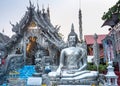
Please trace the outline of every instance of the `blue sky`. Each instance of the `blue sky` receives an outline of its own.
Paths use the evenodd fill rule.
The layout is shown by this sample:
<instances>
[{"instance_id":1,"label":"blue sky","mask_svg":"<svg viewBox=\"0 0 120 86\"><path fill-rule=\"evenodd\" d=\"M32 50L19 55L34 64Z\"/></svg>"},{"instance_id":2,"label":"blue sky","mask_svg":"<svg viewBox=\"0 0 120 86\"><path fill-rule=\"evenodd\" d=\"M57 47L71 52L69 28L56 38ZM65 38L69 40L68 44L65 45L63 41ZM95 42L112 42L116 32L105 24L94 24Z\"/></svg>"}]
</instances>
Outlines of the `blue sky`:
<instances>
[{"instance_id":1,"label":"blue sky","mask_svg":"<svg viewBox=\"0 0 120 86\"><path fill-rule=\"evenodd\" d=\"M82 10L83 32L84 35L88 34L90 35L95 33L100 34L107 34L108 32L108 28L110 27L105 27L101 28L101 24L102 25L104 21L101 20L101 18L104 12L107 12L110 7L114 5L117 1L118 0L81 0L81 2L80 4L80 0L38 0L38 2L40 9L42 9L42 5L44 5L44 8L47 8L49 3L51 18L51 20L53 25L60 25L61 27L60 32L64 35L65 41L67 37L67 36L70 31L71 27L71 24L74 23L75 31L79 34L78 30L79 32L78 26L79 28L78 21L78 13L80 6ZM22 18L25 13L25 11L28 9L25 7L29 6L29 0L1 0L0 5L0 31L1 33L3 29L5 30L4 33L5 34L9 36L10 36L14 33L12 33L12 28L10 24L9 25L10 20L13 24L16 24L16 22L19 22L21 18ZM33 2L36 7L37 0L31 0L32 4Z\"/></svg>"}]
</instances>

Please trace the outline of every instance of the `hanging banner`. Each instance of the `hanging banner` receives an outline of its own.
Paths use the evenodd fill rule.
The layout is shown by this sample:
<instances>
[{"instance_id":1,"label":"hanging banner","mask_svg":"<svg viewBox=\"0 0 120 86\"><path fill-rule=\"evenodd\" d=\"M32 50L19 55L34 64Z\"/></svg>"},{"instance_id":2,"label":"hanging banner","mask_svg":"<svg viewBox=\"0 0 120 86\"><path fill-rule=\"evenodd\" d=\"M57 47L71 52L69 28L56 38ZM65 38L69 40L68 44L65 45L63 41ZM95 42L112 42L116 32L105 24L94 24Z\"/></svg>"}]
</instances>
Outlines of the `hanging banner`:
<instances>
[{"instance_id":1,"label":"hanging banner","mask_svg":"<svg viewBox=\"0 0 120 86\"><path fill-rule=\"evenodd\" d=\"M115 52L115 46L113 38L109 36L107 36L103 41L104 52L105 60L108 62L115 60L116 55Z\"/></svg>"},{"instance_id":2,"label":"hanging banner","mask_svg":"<svg viewBox=\"0 0 120 86\"><path fill-rule=\"evenodd\" d=\"M107 40L105 46L106 50L104 51L106 51L106 55L109 62L112 61L113 61L114 58L113 45L111 40Z\"/></svg>"}]
</instances>

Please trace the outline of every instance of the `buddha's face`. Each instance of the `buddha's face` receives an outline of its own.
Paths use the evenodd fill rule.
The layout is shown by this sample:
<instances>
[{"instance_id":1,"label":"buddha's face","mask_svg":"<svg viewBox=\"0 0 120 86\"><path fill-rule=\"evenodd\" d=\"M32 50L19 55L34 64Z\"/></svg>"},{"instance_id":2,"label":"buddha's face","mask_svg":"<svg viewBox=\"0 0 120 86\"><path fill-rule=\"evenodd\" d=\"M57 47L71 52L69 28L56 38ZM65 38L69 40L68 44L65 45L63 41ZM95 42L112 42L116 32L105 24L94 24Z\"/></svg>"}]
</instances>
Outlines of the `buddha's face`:
<instances>
[{"instance_id":1,"label":"buddha's face","mask_svg":"<svg viewBox=\"0 0 120 86\"><path fill-rule=\"evenodd\" d=\"M68 42L69 40L69 46L76 46L76 37L74 36L69 36Z\"/></svg>"}]
</instances>

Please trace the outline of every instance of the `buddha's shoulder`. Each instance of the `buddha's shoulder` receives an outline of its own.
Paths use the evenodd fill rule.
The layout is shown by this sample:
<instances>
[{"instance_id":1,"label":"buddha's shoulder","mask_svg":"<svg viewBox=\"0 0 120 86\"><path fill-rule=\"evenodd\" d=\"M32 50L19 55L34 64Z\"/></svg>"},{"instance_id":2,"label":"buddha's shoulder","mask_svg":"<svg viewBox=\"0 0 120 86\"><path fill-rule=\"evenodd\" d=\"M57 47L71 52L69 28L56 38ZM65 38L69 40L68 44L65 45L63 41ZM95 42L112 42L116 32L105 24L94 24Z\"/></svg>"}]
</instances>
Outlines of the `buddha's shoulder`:
<instances>
[{"instance_id":1,"label":"buddha's shoulder","mask_svg":"<svg viewBox=\"0 0 120 86\"><path fill-rule=\"evenodd\" d=\"M65 48L63 49L61 50L63 51L70 50L70 48Z\"/></svg>"},{"instance_id":2,"label":"buddha's shoulder","mask_svg":"<svg viewBox=\"0 0 120 86\"><path fill-rule=\"evenodd\" d=\"M72 47L67 47L69 48L65 48L61 51L65 52L63 51L71 51L78 50L80 48Z\"/></svg>"},{"instance_id":3,"label":"buddha's shoulder","mask_svg":"<svg viewBox=\"0 0 120 86\"><path fill-rule=\"evenodd\" d=\"M66 52L71 50L69 46L68 48L61 49L63 50L60 52Z\"/></svg>"}]
</instances>

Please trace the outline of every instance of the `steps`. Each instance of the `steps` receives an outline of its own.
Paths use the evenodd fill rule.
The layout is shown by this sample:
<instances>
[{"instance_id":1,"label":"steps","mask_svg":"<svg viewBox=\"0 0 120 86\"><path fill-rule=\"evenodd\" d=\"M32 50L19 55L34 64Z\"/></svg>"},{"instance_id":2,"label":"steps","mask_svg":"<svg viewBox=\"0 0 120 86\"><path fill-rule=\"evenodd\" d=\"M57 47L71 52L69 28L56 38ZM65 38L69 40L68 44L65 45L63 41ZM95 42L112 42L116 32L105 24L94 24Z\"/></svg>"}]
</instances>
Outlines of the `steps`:
<instances>
[{"instance_id":1,"label":"steps","mask_svg":"<svg viewBox=\"0 0 120 86\"><path fill-rule=\"evenodd\" d=\"M7 85L8 83L5 83L1 86L17 86L14 84L17 83L18 85L18 82L20 86L26 86L21 84L25 84L22 82L24 82L29 78L27 77L31 77L35 72L36 74L35 67L32 65L26 65L24 66L20 69L15 72L17 73L13 73L13 74L8 76L9 78L7 79L11 81L9 81L9 85ZM17 75L12 75L15 74L18 73ZM10 85L13 84L15 85ZM14 81L15 83L13 83Z\"/></svg>"},{"instance_id":2,"label":"steps","mask_svg":"<svg viewBox=\"0 0 120 86\"><path fill-rule=\"evenodd\" d=\"M32 76L32 74L36 72L34 66L32 65L27 65L18 70L19 74L19 78L27 79L28 77Z\"/></svg>"},{"instance_id":3,"label":"steps","mask_svg":"<svg viewBox=\"0 0 120 86\"><path fill-rule=\"evenodd\" d=\"M36 72L34 66L32 65L26 65L24 66L20 69L16 71L10 72L8 78L14 78L27 79L29 77L30 77Z\"/></svg>"}]
</instances>

